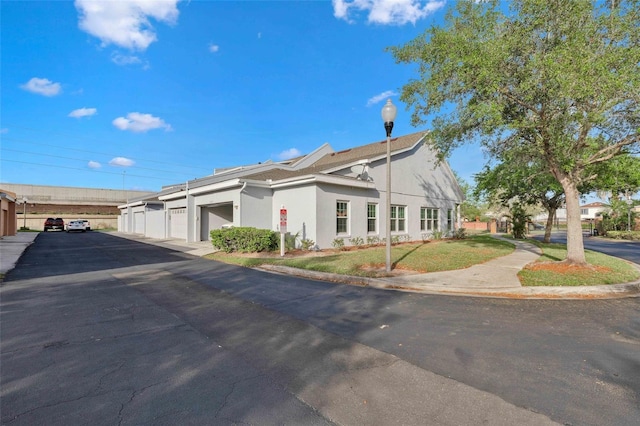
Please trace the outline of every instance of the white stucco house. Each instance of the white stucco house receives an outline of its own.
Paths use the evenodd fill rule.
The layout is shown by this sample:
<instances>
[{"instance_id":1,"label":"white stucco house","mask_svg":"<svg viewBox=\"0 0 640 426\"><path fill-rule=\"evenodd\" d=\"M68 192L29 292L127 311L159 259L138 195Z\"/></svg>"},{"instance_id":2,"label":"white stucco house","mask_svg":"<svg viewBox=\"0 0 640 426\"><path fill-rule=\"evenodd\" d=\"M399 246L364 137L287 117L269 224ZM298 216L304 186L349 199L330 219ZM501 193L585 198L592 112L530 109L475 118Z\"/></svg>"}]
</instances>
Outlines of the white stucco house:
<instances>
[{"instance_id":1,"label":"white stucco house","mask_svg":"<svg viewBox=\"0 0 640 426\"><path fill-rule=\"evenodd\" d=\"M329 144L325 144L309 154L282 162L268 162L214 171L213 175L166 187L152 196L130 200L121 207L120 231L139 234L154 238L177 238L192 242L209 240L211 230L230 226L280 230L280 209L287 209L287 231L301 238L314 241L319 248L330 248L335 238L342 238L347 246L351 238L384 237L386 233L386 140L336 152ZM436 155L426 143L427 132L420 132L391 139L391 198L392 236L400 236L406 240L421 240L436 231L445 233L459 227L459 206L463 200L463 194L448 164L444 161L437 165Z\"/></svg>"}]
</instances>

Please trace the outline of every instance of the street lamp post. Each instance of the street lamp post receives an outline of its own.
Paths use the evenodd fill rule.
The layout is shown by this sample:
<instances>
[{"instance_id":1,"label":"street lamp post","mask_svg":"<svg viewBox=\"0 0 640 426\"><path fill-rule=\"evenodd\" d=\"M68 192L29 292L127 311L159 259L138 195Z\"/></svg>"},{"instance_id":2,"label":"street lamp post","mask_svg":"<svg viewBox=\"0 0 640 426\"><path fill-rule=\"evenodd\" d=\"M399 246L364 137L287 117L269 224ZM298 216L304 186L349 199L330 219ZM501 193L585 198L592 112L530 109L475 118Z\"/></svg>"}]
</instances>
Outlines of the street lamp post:
<instances>
[{"instance_id":1,"label":"street lamp post","mask_svg":"<svg viewBox=\"0 0 640 426\"><path fill-rule=\"evenodd\" d=\"M26 230L26 207L28 200L26 197L23 197L23 229Z\"/></svg>"},{"instance_id":2,"label":"street lamp post","mask_svg":"<svg viewBox=\"0 0 640 426\"><path fill-rule=\"evenodd\" d=\"M390 156L391 150L390 146L391 142L391 135L397 111L396 107L392 103L389 98L383 107L381 113L384 124L387 139L386 144L387 151L386 156L386 271L388 274L391 270L391 167Z\"/></svg>"},{"instance_id":3,"label":"street lamp post","mask_svg":"<svg viewBox=\"0 0 640 426\"><path fill-rule=\"evenodd\" d=\"M632 205L631 192L629 191L626 192L626 196L627 200L626 201L628 205L628 227L627 231L631 232L631 203Z\"/></svg>"}]
</instances>

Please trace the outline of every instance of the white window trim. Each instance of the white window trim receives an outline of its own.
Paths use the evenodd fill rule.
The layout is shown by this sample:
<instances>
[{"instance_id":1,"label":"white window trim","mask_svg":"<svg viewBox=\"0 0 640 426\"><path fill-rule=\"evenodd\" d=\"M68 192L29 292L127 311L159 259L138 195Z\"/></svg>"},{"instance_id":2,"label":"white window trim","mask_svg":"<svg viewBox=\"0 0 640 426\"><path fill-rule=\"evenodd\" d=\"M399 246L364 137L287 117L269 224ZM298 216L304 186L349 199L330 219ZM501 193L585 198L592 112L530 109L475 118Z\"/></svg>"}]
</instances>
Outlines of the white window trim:
<instances>
[{"instance_id":1,"label":"white window trim","mask_svg":"<svg viewBox=\"0 0 640 426\"><path fill-rule=\"evenodd\" d=\"M379 211L378 204L376 203L367 203L367 212L366 210L367 218L367 234L370 235L379 235ZM375 220L375 230L373 231L369 231L369 222L370 218ZM375 216L372 218L369 215L369 206L373 206L375 211Z\"/></svg>"},{"instance_id":2,"label":"white window trim","mask_svg":"<svg viewBox=\"0 0 640 426\"><path fill-rule=\"evenodd\" d=\"M347 200L336 200L335 208L336 208L335 212L336 216L336 229L335 231L337 236L343 237L351 235L350 234L350 216L351 218L350 209L350 202ZM338 203L345 203L346 205L346 231L344 232L339 232L337 222L338 218L337 213Z\"/></svg>"},{"instance_id":3,"label":"white window trim","mask_svg":"<svg viewBox=\"0 0 640 426\"><path fill-rule=\"evenodd\" d=\"M391 217L391 222L393 226L394 222L396 225L391 227L391 232L395 234L408 234L408 206L404 205L395 204L390 206L392 210L396 207L396 218ZM404 216L402 219L398 218L397 209L399 207L403 208L404 212ZM404 230L400 231L398 229L399 219L404 221ZM391 210L388 214L391 215Z\"/></svg>"}]
</instances>

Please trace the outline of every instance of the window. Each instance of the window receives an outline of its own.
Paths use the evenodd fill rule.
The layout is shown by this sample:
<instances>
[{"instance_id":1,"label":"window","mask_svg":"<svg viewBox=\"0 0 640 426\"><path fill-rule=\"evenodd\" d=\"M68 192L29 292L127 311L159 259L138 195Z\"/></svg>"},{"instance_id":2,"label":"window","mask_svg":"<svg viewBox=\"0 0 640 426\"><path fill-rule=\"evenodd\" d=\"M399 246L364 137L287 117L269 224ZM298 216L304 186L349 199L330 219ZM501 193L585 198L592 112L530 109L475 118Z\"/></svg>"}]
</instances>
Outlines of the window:
<instances>
[{"instance_id":1,"label":"window","mask_svg":"<svg viewBox=\"0 0 640 426\"><path fill-rule=\"evenodd\" d=\"M432 208L426 208L422 207L420 211L420 231L434 231L439 229L438 218L438 209Z\"/></svg>"},{"instance_id":2,"label":"window","mask_svg":"<svg viewBox=\"0 0 640 426\"><path fill-rule=\"evenodd\" d=\"M406 206L402 206L392 205L391 208L391 231L404 232L406 228L405 225L406 221L406 217L405 213L406 209Z\"/></svg>"},{"instance_id":3,"label":"window","mask_svg":"<svg viewBox=\"0 0 640 426\"><path fill-rule=\"evenodd\" d=\"M581 209L581 215L589 215L589 210L587 209Z\"/></svg>"},{"instance_id":4,"label":"window","mask_svg":"<svg viewBox=\"0 0 640 426\"><path fill-rule=\"evenodd\" d=\"M336 234L344 234L348 233L348 202L344 201L337 201L336 206Z\"/></svg>"},{"instance_id":5,"label":"window","mask_svg":"<svg viewBox=\"0 0 640 426\"><path fill-rule=\"evenodd\" d=\"M369 203L367 206L367 233L377 233L377 204Z\"/></svg>"},{"instance_id":6,"label":"window","mask_svg":"<svg viewBox=\"0 0 640 426\"><path fill-rule=\"evenodd\" d=\"M454 210L452 209L448 209L447 212L447 229L451 231L455 230L454 229L454 219L453 221L454 215Z\"/></svg>"}]
</instances>

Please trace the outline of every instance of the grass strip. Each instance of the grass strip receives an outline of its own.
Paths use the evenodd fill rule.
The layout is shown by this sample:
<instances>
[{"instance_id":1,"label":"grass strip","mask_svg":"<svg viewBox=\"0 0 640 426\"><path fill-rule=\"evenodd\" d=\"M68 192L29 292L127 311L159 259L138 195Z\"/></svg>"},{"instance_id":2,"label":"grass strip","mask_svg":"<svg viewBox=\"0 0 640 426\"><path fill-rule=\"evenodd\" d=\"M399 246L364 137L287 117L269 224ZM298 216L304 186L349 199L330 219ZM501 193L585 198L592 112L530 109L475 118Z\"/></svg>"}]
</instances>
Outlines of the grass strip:
<instances>
[{"instance_id":1,"label":"grass strip","mask_svg":"<svg viewBox=\"0 0 640 426\"><path fill-rule=\"evenodd\" d=\"M573 266L561 262L567 255L566 244L544 243L534 240L527 240L543 249L543 254L538 261L527 266L518 273L522 286L586 286L616 284L631 282L640 279L640 271L627 261L601 253L585 249L585 256L589 266Z\"/></svg>"}]
</instances>

